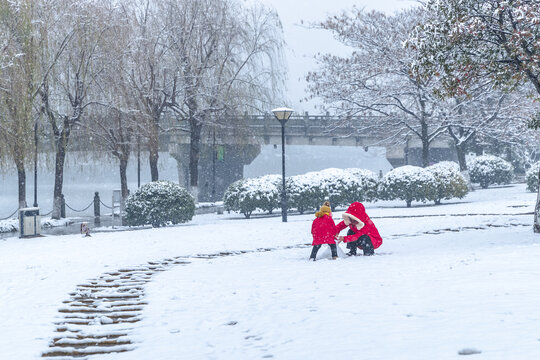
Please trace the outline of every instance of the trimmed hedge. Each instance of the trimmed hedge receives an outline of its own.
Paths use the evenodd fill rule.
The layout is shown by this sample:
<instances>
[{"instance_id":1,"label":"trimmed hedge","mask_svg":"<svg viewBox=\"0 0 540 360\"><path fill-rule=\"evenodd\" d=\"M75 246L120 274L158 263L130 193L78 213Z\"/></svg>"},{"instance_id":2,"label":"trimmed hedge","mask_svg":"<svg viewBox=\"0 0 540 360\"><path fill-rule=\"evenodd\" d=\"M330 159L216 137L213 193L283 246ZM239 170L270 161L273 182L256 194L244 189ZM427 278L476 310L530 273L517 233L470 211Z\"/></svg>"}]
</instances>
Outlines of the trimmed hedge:
<instances>
[{"instance_id":1,"label":"trimmed hedge","mask_svg":"<svg viewBox=\"0 0 540 360\"><path fill-rule=\"evenodd\" d=\"M514 168L510 163L499 157L488 155L475 157L467 163L472 183L479 183L481 187L485 189L492 184L508 184L512 181L514 174Z\"/></svg>"},{"instance_id":2,"label":"trimmed hedge","mask_svg":"<svg viewBox=\"0 0 540 360\"><path fill-rule=\"evenodd\" d=\"M368 170L360 169L330 169L288 177L286 181L288 209L296 209L301 213L318 209L324 201L329 200L333 208L346 206L355 201L373 201L377 199L376 195L378 182L376 174ZM263 177L248 179L242 179L230 185L224 195L224 206L226 211L235 211L243 214L249 219L254 210L260 210L270 212L281 207L281 175L268 175Z\"/></svg>"},{"instance_id":3,"label":"trimmed hedge","mask_svg":"<svg viewBox=\"0 0 540 360\"><path fill-rule=\"evenodd\" d=\"M310 172L305 174L288 177L286 182L288 201L288 209L296 208L302 215L306 211L318 209L327 198L328 194L323 188L317 172Z\"/></svg>"},{"instance_id":4,"label":"trimmed hedge","mask_svg":"<svg viewBox=\"0 0 540 360\"><path fill-rule=\"evenodd\" d=\"M252 212L258 209L272 213L273 210L280 207L281 182L283 178L279 175L267 175L256 178L240 179L229 186L224 195L224 208L228 211L234 211L242 213L246 218L250 218Z\"/></svg>"},{"instance_id":5,"label":"trimmed hedge","mask_svg":"<svg viewBox=\"0 0 540 360\"><path fill-rule=\"evenodd\" d=\"M316 172L311 172L301 175L293 176L288 179L287 191L289 202L288 201L289 208L296 208L301 214L308 210L317 210L322 204L326 200L330 201L332 208L347 206L354 201L367 202L377 200L377 192L378 180L375 173L368 170L352 168L348 169L339 169L331 168Z\"/></svg>"},{"instance_id":6,"label":"trimmed hedge","mask_svg":"<svg viewBox=\"0 0 540 360\"><path fill-rule=\"evenodd\" d=\"M193 218L195 210L195 203L193 197L186 189L175 183L168 181L158 181L145 184L127 198L125 205L125 219L128 225L133 226L146 225L150 224L154 227L159 227L171 224L185 223L189 221Z\"/></svg>"},{"instance_id":7,"label":"trimmed hedge","mask_svg":"<svg viewBox=\"0 0 540 360\"><path fill-rule=\"evenodd\" d=\"M457 163L449 161L443 161L426 168L434 177L436 181L436 191L435 204L440 204L442 200L448 200L452 198L463 198L468 192L468 187L467 182L461 173Z\"/></svg>"},{"instance_id":8,"label":"trimmed hedge","mask_svg":"<svg viewBox=\"0 0 540 360\"><path fill-rule=\"evenodd\" d=\"M420 167L407 165L394 169L385 175L379 185L379 198L383 200L402 200L406 201L407 207L411 207L412 201L419 201L424 202L437 199L437 183L435 178L430 171Z\"/></svg>"},{"instance_id":9,"label":"trimmed hedge","mask_svg":"<svg viewBox=\"0 0 540 360\"><path fill-rule=\"evenodd\" d=\"M379 179L376 173L370 170L355 168L349 168L344 171L350 173L353 179L352 187L349 190L348 198L345 205L349 204L356 201L361 202L367 202L376 201L378 198L378 191Z\"/></svg>"},{"instance_id":10,"label":"trimmed hedge","mask_svg":"<svg viewBox=\"0 0 540 360\"><path fill-rule=\"evenodd\" d=\"M457 164L450 162L444 162L432 166L429 170L418 167L406 166L395 169L390 172L380 181L373 171L358 168L340 169L332 168L289 177L286 179L287 199L288 210L295 209L302 214L308 211L316 211L326 200L330 201L333 210L340 207L345 207L355 201L366 202L401 199L406 201L408 208L413 200L425 202L431 200L439 204L442 199L461 198L467 194L468 190L467 184L460 172ZM225 210L239 212L249 218L255 209L271 213L275 209L281 208L281 175L269 175L257 178L239 180L229 186L224 196L224 202Z\"/></svg>"}]
</instances>

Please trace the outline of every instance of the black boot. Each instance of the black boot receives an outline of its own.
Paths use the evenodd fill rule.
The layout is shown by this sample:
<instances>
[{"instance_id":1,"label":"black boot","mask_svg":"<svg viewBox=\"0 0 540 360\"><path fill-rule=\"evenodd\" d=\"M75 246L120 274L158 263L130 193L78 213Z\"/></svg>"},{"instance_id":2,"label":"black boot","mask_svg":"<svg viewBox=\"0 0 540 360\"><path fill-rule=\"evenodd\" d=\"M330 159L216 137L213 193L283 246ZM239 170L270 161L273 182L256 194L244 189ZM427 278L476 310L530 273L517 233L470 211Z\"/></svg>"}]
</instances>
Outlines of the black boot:
<instances>
[{"instance_id":1,"label":"black boot","mask_svg":"<svg viewBox=\"0 0 540 360\"><path fill-rule=\"evenodd\" d=\"M374 255L374 247L370 238L368 235L363 235L358 239L359 245L363 251L363 255L366 256L370 256Z\"/></svg>"},{"instance_id":2,"label":"black boot","mask_svg":"<svg viewBox=\"0 0 540 360\"><path fill-rule=\"evenodd\" d=\"M309 260L315 261L316 260L316 256L319 249L320 249L321 245L314 245L312 249L312 251Z\"/></svg>"},{"instance_id":3,"label":"black boot","mask_svg":"<svg viewBox=\"0 0 540 360\"><path fill-rule=\"evenodd\" d=\"M347 247L351 249L350 250L348 253L345 254L348 256L356 256L357 254L357 245L358 247L357 241L352 241L354 242L349 242L348 244L349 246Z\"/></svg>"},{"instance_id":4,"label":"black boot","mask_svg":"<svg viewBox=\"0 0 540 360\"><path fill-rule=\"evenodd\" d=\"M332 258L333 260L337 259L337 245L335 244L329 244L330 250L331 248Z\"/></svg>"}]
</instances>

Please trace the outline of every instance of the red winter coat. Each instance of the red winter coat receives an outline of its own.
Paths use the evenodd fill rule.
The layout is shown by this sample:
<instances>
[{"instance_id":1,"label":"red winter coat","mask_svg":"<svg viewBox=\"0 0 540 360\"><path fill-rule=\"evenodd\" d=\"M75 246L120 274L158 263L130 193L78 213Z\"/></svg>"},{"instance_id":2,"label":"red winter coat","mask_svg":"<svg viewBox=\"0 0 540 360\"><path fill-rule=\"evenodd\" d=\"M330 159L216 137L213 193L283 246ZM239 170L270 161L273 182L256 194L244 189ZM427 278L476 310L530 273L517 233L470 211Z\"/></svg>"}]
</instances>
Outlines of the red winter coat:
<instances>
[{"instance_id":1,"label":"red winter coat","mask_svg":"<svg viewBox=\"0 0 540 360\"><path fill-rule=\"evenodd\" d=\"M330 215L326 214L324 216L318 217L313 221L312 226L311 232L313 236L313 240L312 245L335 244L335 236L337 233L336 227L334 221Z\"/></svg>"},{"instance_id":2,"label":"red winter coat","mask_svg":"<svg viewBox=\"0 0 540 360\"><path fill-rule=\"evenodd\" d=\"M342 221L336 225L337 233L348 227L355 233L352 235L344 236L344 242L349 242L356 241L361 235L369 235L375 249L377 249L382 243L382 239L377 229L374 224L366 213L363 204L354 201L343 215L346 220ZM356 226L349 223L348 218L352 218L361 222Z\"/></svg>"}]
</instances>

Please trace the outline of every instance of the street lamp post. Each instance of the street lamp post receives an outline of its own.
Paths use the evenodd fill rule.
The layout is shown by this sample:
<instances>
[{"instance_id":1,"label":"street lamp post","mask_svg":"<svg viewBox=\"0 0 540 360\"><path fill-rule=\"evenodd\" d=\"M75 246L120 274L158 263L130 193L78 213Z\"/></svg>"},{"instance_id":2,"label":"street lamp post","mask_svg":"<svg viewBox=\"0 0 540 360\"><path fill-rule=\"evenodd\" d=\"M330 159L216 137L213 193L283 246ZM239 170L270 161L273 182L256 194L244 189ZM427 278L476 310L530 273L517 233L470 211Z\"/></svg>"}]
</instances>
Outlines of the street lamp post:
<instances>
[{"instance_id":1,"label":"street lamp post","mask_svg":"<svg viewBox=\"0 0 540 360\"><path fill-rule=\"evenodd\" d=\"M34 198L33 207L38 207L37 198L37 173L38 151L38 123L36 118L34 125Z\"/></svg>"},{"instance_id":2,"label":"street lamp post","mask_svg":"<svg viewBox=\"0 0 540 360\"><path fill-rule=\"evenodd\" d=\"M272 112L281 125L282 141L282 189L281 198L282 218L282 222L287 222L287 200L286 191L285 168L285 124L290 117L294 110L287 108L275 108Z\"/></svg>"}]
</instances>

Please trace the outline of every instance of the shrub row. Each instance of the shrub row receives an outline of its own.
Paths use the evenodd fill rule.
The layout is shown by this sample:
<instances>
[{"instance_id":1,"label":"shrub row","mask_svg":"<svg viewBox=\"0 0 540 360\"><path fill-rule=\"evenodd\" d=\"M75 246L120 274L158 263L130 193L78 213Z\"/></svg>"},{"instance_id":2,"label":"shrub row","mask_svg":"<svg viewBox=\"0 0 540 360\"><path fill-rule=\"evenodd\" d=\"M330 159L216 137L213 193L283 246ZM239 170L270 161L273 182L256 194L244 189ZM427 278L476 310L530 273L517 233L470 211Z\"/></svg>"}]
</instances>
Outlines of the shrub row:
<instances>
[{"instance_id":1,"label":"shrub row","mask_svg":"<svg viewBox=\"0 0 540 360\"><path fill-rule=\"evenodd\" d=\"M325 200L329 200L333 209L346 206L355 201L366 202L381 200L404 200L409 207L412 201L434 201L437 205L444 199L461 198L467 194L468 190L467 183L459 171L457 164L449 162L443 162L425 169L413 166L400 167L391 171L380 180L373 171L362 169L327 169L286 178L287 201L287 210L295 209L301 213L318 209ZM269 212L281 207L281 175L268 175L251 179L242 179L230 185L224 196L224 204L225 210L239 212L249 218L254 210L259 210Z\"/></svg>"},{"instance_id":2,"label":"shrub row","mask_svg":"<svg viewBox=\"0 0 540 360\"><path fill-rule=\"evenodd\" d=\"M354 168L346 169L329 169L288 177L286 183L288 209L295 209L301 213L316 210L325 200L329 200L333 208L346 206L355 201L367 202L379 200L404 200L409 208L413 201L433 201L439 205L442 199L461 198L468 193L467 183L459 171L458 164L451 162L442 162L426 168L411 166L405 166L394 169L380 179L372 171ZM128 225L141 225L150 224L155 227L186 222L191 220L194 215L195 203L193 198L186 189L172 182L165 181L147 183L127 198L125 206L125 218ZM255 210L271 213L275 209L281 208L281 175L268 175L260 177L240 180L230 185L224 196L224 206L226 210L243 213L248 219ZM478 156L469 163L470 179L485 188L492 184L507 184L513 179L513 166L507 162L494 156ZM537 192L539 162L527 172L528 190Z\"/></svg>"}]
</instances>

